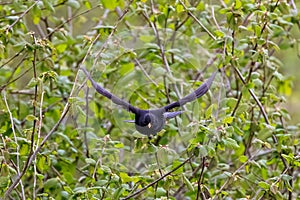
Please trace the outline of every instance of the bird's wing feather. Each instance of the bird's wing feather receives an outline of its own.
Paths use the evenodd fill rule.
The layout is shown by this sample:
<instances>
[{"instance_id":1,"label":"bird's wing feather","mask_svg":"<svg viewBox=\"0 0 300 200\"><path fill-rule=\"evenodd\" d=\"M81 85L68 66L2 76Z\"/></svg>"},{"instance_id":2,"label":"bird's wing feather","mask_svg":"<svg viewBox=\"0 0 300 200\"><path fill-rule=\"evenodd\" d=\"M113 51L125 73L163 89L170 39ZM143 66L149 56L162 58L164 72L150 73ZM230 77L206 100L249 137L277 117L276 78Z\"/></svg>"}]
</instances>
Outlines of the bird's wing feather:
<instances>
[{"instance_id":1,"label":"bird's wing feather","mask_svg":"<svg viewBox=\"0 0 300 200\"><path fill-rule=\"evenodd\" d=\"M179 100L168 105L163 108L167 111L176 107L179 107L200 97L204 95L209 89L214 79L217 72L217 71L213 73L210 78L206 81L199 87L193 92Z\"/></svg>"},{"instance_id":2,"label":"bird's wing feather","mask_svg":"<svg viewBox=\"0 0 300 200\"><path fill-rule=\"evenodd\" d=\"M170 119L176 117L176 116L181 114L185 111L177 111L175 112L166 112L162 115L167 119Z\"/></svg>"},{"instance_id":3,"label":"bird's wing feather","mask_svg":"<svg viewBox=\"0 0 300 200\"><path fill-rule=\"evenodd\" d=\"M92 79L88 71L83 67L81 67L82 71L84 72L87 77L91 82L93 86L96 90L97 92L111 100L114 103L120 105L125 109L136 114L138 112L138 108L136 108L127 102L121 99L113 94L109 92L98 84L97 82Z\"/></svg>"}]
</instances>

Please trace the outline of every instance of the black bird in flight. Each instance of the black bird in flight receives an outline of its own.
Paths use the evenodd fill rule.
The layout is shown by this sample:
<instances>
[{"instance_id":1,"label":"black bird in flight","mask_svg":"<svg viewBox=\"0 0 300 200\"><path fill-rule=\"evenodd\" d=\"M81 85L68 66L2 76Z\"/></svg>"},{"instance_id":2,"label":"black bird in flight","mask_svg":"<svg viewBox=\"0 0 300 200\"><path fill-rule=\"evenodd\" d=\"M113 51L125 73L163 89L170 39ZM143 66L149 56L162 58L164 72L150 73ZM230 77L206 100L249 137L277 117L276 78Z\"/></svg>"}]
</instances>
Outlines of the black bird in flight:
<instances>
[{"instance_id":1,"label":"black bird in flight","mask_svg":"<svg viewBox=\"0 0 300 200\"><path fill-rule=\"evenodd\" d=\"M135 123L135 128L141 133L148 136L157 134L158 132L162 130L165 124L166 119L173 118L182 113L184 111L167 112L176 107L179 107L200 97L204 95L209 89L216 75L217 71L212 74L210 78L199 87L195 91L179 100L158 109L150 110L143 110L135 107L111 93L102 87L92 79L89 73L84 67L81 68L96 90L97 92L111 100L114 103L120 105L125 109L135 114L135 120L127 120L127 122L131 122Z\"/></svg>"}]
</instances>

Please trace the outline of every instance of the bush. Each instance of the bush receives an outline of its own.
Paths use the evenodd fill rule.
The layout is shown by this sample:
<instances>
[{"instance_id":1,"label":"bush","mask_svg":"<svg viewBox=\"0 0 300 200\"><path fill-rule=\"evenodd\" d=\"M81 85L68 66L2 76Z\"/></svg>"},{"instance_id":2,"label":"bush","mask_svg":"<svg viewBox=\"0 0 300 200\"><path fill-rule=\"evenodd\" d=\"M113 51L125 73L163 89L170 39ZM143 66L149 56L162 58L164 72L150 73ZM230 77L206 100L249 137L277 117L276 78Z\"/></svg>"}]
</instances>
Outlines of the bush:
<instances>
[{"instance_id":1,"label":"bush","mask_svg":"<svg viewBox=\"0 0 300 200\"><path fill-rule=\"evenodd\" d=\"M286 97L292 93L292 79L282 72L281 52L297 45L299 14L294 1L252 1L248 0L222 1L127 1L103 0L99 2L85 0L42 0L38 1L9 1L0 3L0 64L1 98L0 127L1 141L0 196L10 199L208 199L296 199L300 195L299 160L299 126L290 122L289 112L285 109ZM138 133L132 125L123 121L135 119L133 115L94 91L79 67L86 67L91 73L93 78L109 91L142 109L154 109L175 101L193 91L214 72L218 70L218 74L209 92L199 99L180 108L184 113L168 122L164 129L156 135L149 138Z\"/></svg>"}]
</instances>

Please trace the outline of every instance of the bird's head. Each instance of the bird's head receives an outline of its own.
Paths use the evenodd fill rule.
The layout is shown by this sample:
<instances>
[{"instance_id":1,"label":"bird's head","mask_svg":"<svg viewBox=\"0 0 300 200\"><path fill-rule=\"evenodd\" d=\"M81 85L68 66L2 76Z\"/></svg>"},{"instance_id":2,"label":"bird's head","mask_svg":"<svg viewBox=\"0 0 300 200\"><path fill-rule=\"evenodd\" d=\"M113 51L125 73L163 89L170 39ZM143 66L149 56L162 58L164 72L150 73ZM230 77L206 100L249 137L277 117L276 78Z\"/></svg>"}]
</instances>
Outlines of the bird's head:
<instances>
[{"instance_id":1,"label":"bird's head","mask_svg":"<svg viewBox=\"0 0 300 200\"><path fill-rule=\"evenodd\" d=\"M149 113L147 113L142 121L142 124L140 125L144 126L148 126L146 127L151 128L152 124L151 126L151 122L153 121L151 118L151 114Z\"/></svg>"}]
</instances>

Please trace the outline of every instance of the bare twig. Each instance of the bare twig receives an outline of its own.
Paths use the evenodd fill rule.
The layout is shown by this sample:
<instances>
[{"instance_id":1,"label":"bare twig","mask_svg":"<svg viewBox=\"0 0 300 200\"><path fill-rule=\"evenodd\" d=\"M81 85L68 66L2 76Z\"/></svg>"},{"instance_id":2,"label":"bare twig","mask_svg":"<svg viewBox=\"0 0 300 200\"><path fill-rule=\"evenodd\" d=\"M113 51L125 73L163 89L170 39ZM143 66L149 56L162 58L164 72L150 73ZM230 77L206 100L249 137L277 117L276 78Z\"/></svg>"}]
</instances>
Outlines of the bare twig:
<instances>
[{"instance_id":1,"label":"bare twig","mask_svg":"<svg viewBox=\"0 0 300 200\"><path fill-rule=\"evenodd\" d=\"M158 84L152 79L148 73L141 64L137 58L134 59L136 63L147 78L157 87L158 87Z\"/></svg>"},{"instance_id":2,"label":"bare twig","mask_svg":"<svg viewBox=\"0 0 300 200\"><path fill-rule=\"evenodd\" d=\"M197 18L186 6L182 1L183 0L179 0L179 1L184 8L187 13L201 26L210 37L214 40L216 40L216 37L202 24Z\"/></svg>"},{"instance_id":3,"label":"bare twig","mask_svg":"<svg viewBox=\"0 0 300 200\"><path fill-rule=\"evenodd\" d=\"M68 102L65 106L65 107L59 120L58 121L45 137L40 144L29 158L27 163L23 168L22 172L18 175L14 181L9 187L6 191L4 195L4 199L8 197L14 188L20 183L20 184L22 183L21 179L24 175L25 174L27 169L32 162L33 161L40 150L52 134L56 131L58 127L66 116L69 110L71 104ZM73 89L71 93L72 95L73 93ZM75 86L77 84L74 84L74 88Z\"/></svg>"},{"instance_id":4,"label":"bare twig","mask_svg":"<svg viewBox=\"0 0 300 200\"><path fill-rule=\"evenodd\" d=\"M0 2L0 5L8 5L13 4L13 1L9 2Z\"/></svg>"},{"instance_id":5,"label":"bare twig","mask_svg":"<svg viewBox=\"0 0 300 200\"><path fill-rule=\"evenodd\" d=\"M85 127L89 126L88 125L89 113L89 98L88 100L89 92L89 87L87 87L86 94L86 112ZM85 129L84 134L84 142L86 150L86 157L90 158L88 157L90 157L89 154L89 148L87 138L87 132Z\"/></svg>"},{"instance_id":6,"label":"bare twig","mask_svg":"<svg viewBox=\"0 0 300 200\"><path fill-rule=\"evenodd\" d=\"M174 172L178 170L179 168L183 166L188 162L195 156L193 155L192 155L188 158L182 163L176 167L172 170L162 176L154 181L150 183L141 189L134 193L122 199L125 200L126 200L134 197L138 195L144 191L158 182L166 177L170 175Z\"/></svg>"},{"instance_id":7,"label":"bare twig","mask_svg":"<svg viewBox=\"0 0 300 200\"><path fill-rule=\"evenodd\" d=\"M31 135L31 143L30 156L34 151L34 140L36 125L37 120L35 118L33 121L33 127ZM33 106L33 116L36 116L36 112L37 98L38 86L36 83L34 91L34 99L32 104ZM37 53L36 49L34 49L33 54L33 59L32 63L33 67L33 78L37 80L36 63L36 53ZM36 183L36 173L34 173L34 177L33 194L33 199L37 198L36 197L35 185ZM36 39L34 34L32 35L34 42L34 44L37 44ZM28 163L28 161L30 157L28 157L27 161ZM36 165L34 165L35 169L36 171Z\"/></svg>"},{"instance_id":8,"label":"bare twig","mask_svg":"<svg viewBox=\"0 0 300 200\"><path fill-rule=\"evenodd\" d=\"M6 92L4 91L2 95L8 112L10 117L12 131L14 136L14 139L16 147L16 160L17 164L16 168L17 172L17 175L20 176L20 164L19 151L20 147L18 143L16 132L15 130L14 119L9 107L6 96ZM25 193L23 184L21 180L20 179L20 183L22 194L22 199L25 200Z\"/></svg>"},{"instance_id":9,"label":"bare twig","mask_svg":"<svg viewBox=\"0 0 300 200\"><path fill-rule=\"evenodd\" d=\"M270 123L267 115L262 104L261 103L254 93L252 89L248 89L249 92L257 104L260 109L262 113L266 123L269 125ZM241 73L237 67L235 67L233 63L232 66L234 66L234 70L235 70L243 84L246 85L246 82L243 77ZM277 139L274 139L276 142L277 144Z\"/></svg>"},{"instance_id":10,"label":"bare twig","mask_svg":"<svg viewBox=\"0 0 300 200\"><path fill-rule=\"evenodd\" d=\"M8 33L12 27L22 19L37 3L39 3L40 0L38 0L36 1L27 9L19 16L19 18L14 21L11 25L6 28L6 34L8 34Z\"/></svg>"},{"instance_id":11,"label":"bare twig","mask_svg":"<svg viewBox=\"0 0 300 200\"><path fill-rule=\"evenodd\" d=\"M32 67L29 67L29 68L24 71L24 72L14 79L4 84L0 87L0 91L1 91L7 87L7 85L8 85L16 81L22 77L32 69Z\"/></svg>"},{"instance_id":12,"label":"bare twig","mask_svg":"<svg viewBox=\"0 0 300 200\"><path fill-rule=\"evenodd\" d=\"M69 18L59 25L57 26L50 32L45 36L47 38L51 36L51 35L62 27L66 24L73 20L74 19L80 16L88 13L95 9L100 7L101 6L99 3L98 5L88 10L86 10L73 16L70 18Z\"/></svg>"},{"instance_id":13,"label":"bare twig","mask_svg":"<svg viewBox=\"0 0 300 200\"><path fill-rule=\"evenodd\" d=\"M42 88L42 91L40 103L40 109L39 107L40 111L39 116L37 138L36 142L36 146L39 146L39 144L41 133L42 126L43 114L43 108L42 110L43 104L44 92ZM36 156L33 163L34 163L33 167L34 165L34 173L33 177L34 175L33 188L33 199L36 199L37 192L36 188L37 182L37 173L38 175L37 169L36 163L37 164Z\"/></svg>"},{"instance_id":14,"label":"bare twig","mask_svg":"<svg viewBox=\"0 0 300 200\"><path fill-rule=\"evenodd\" d=\"M206 157L203 157L202 159L202 163L201 172L198 178L197 184L198 190L197 194L196 199L197 200L200 198L200 193L201 195L201 199L206 199L205 196L202 191L201 187L203 176L204 171L205 167L205 165Z\"/></svg>"},{"instance_id":15,"label":"bare twig","mask_svg":"<svg viewBox=\"0 0 300 200\"><path fill-rule=\"evenodd\" d=\"M263 106L255 94L252 89L248 89L249 92L252 97L255 101L259 108L262 114L267 125L270 125L270 123L266 112ZM235 67L233 62L232 60L232 65L234 68L234 69L238 75L240 79L243 83L245 86L246 84L246 82L243 77L241 73L236 66ZM279 152L280 156L281 159L286 169L288 166L287 161L285 160ZM273 143L278 144L278 142L277 138L273 133L272 135Z\"/></svg>"},{"instance_id":16,"label":"bare twig","mask_svg":"<svg viewBox=\"0 0 300 200\"><path fill-rule=\"evenodd\" d=\"M17 70L21 65L25 60L26 62L27 56L26 58L27 52L20 60L16 65L12 71L11 70L10 76L6 79L6 83L2 83L4 84L0 87L0 91L4 89L4 87L5 89L7 85L11 83L11 81L15 74Z\"/></svg>"},{"instance_id":17,"label":"bare twig","mask_svg":"<svg viewBox=\"0 0 300 200\"><path fill-rule=\"evenodd\" d=\"M21 179L24 175L25 174L27 169L35 158L40 150L46 142L57 129L64 119L69 111L71 105L70 102L67 102L62 113L60 118L58 121L44 138L39 146L37 146L36 150L31 154L29 156L26 163L23 168L22 172L16 177L15 181L11 184L7 190L4 195L4 198L7 198L15 187L20 183L21 183ZM96 41L100 36L100 34L98 34L89 48L83 60L82 59L82 63L84 63L91 50L92 47ZM69 96L69 98L73 96L75 91L76 86L78 81L78 74L80 73L77 73L75 78L73 86Z\"/></svg>"},{"instance_id":18,"label":"bare twig","mask_svg":"<svg viewBox=\"0 0 300 200\"><path fill-rule=\"evenodd\" d=\"M22 52L27 48L25 47L23 48L13 56L0 66L0 69L9 63L17 57L22 54Z\"/></svg>"},{"instance_id":19,"label":"bare twig","mask_svg":"<svg viewBox=\"0 0 300 200\"><path fill-rule=\"evenodd\" d=\"M93 68L96 65L99 58L101 54L105 49L109 41L116 31L118 26L120 23L124 18L127 13L128 13L129 9L130 6L133 1L134 0L130 0L127 6L124 10L122 15L119 17L114 26L114 27L109 35L100 49L96 54L95 59L93 63Z\"/></svg>"},{"instance_id":20,"label":"bare twig","mask_svg":"<svg viewBox=\"0 0 300 200\"><path fill-rule=\"evenodd\" d=\"M215 13L214 8L212 5L211 11L213 20L218 30L222 30L221 29L215 17Z\"/></svg>"},{"instance_id":21,"label":"bare twig","mask_svg":"<svg viewBox=\"0 0 300 200\"><path fill-rule=\"evenodd\" d=\"M211 199L214 199L212 200L217 199L218 194L220 194L225 188L228 184L230 180L236 176L249 162L253 160L253 159L260 151L261 150L257 151L255 155L250 158L247 158L249 159L245 162L237 169L232 173L230 177L228 177L228 178L220 188L221 189L217 190L213 198Z\"/></svg>"}]
</instances>

